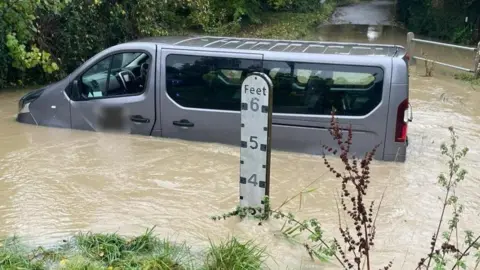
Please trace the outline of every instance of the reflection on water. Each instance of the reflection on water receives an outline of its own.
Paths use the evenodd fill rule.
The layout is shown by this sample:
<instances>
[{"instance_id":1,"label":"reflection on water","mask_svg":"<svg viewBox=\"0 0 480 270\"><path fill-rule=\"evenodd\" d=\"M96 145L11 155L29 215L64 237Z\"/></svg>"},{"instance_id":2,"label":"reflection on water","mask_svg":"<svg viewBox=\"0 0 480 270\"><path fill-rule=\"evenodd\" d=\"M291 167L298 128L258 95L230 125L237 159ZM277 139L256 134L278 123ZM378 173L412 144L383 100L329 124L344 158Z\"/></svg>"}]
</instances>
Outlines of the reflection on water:
<instances>
[{"instance_id":1,"label":"reflection on water","mask_svg":"<svg viewBox=\"0 0 480 270\"><path fill-rule=\"evenodd\" d=\"M369 42L375 41L383 31L382 26L368 26L367 33L367 37Z\"/></svg>"},{"instance_id":2,"label":"reflection on water","mask_svg":"<svg viewBox=\"0 0 480 270\"><path fill-rule=\"evenodd\" d=\"M236 205L238 196L238 167L239 149L234 147L137 136L106 134L30 126L12 121L17 109L16 102L22 93L1 93L0 101L0 235L20 234L36 244L49 244L79 230L91 230L99 232L116 231L126 234L140 233L148 226L158 225L157 233L180 240L186 240L197 249L207 245L208 238L218 239L233 233L244 239L251 238L267 246L275 260L268 261L273 269L299 269L301 264L307 269L309 263L302 246L294 245L275 235L281 225L273 220L259 227L249 221L240 223L235 219L215 223L209 219L210 215L226 212ZM375 162L372 169L371 197L378 200L386 187L387 192L379 218L374 264L379 266L394 258L398 269L405 259L405 269L410 269L428 249L428 243L435 226L441 204L437 198L442 192L436 185L436 175L445 168L444 161L439 154L439 144L448 138L447 126L454 125L461 137L460 144L472 147L465 163L470 173L458 192L466 207L464 215L469 229L478 230L480 226L477 216L480 199L477 191L479 168L475 165L480 156L477 145L480 129L480 110L477 105L480 95L468 86L435 78L424 78L413 75L411 79L411 102L414 109L414 121L409 128L410 143L407 162L403 164ZM305 197L300 211L298 199L286 207L301 217L318 217L328 234L336 234L337 216L334 195L340 184L336 179L330 176L319 157L273 151L272 156L271 192L273 205L277 206L286 198L295 194L314 179L318 179L315 185L318 189L312 196Z\"/></svg>"}]
</instances>

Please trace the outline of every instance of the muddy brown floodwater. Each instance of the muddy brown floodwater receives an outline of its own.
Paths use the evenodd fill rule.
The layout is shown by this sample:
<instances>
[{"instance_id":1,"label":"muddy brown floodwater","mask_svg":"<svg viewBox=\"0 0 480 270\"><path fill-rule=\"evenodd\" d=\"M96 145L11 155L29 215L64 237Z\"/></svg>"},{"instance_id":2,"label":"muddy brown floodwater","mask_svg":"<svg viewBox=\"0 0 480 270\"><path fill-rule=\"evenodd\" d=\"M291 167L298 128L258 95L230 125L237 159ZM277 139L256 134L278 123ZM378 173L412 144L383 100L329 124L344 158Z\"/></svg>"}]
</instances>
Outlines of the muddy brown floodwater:
<instances>
[{"instance_id":1,"label":"muddy brown floodwater","mask_svg":"<svg viewBox=\"0 0 480 270\"><path fill-rule=\"evenodd\" d=\"M17 234L33 245L50 245L78 231L117 232L128 235L140 233L156 224L156 233L174 240L186 241L197 250L205 249L209 238L217 240L233 234L243 239L252 239L267 247L272 258L267 263L273 269L338 269L332 264L315 264L310 262L302 246L289 242L277 235L282 223L272 220L259 227L253 222L239 222L235 219L218 222L211 221L209 216L230 211L238 202L239 148L215 144L208 144L138 136L116 135L23 125L14 121L18 99L25 91L16 92L0 91L0 237ZM430 78L422 77L422 67L411 70L411 101L414 119L409 126L410 145L406 162L400 164L375 161L372 167L372 183L369 190L372 199L379 200L386 188L385 199L377 222L378 226L372 264L379 267L393 260L395 269L414 269L418 260L428 252L429 242L438 221L441 205L438 198L442 193L436 182L437 175L446 169L444 158L440 154L439 145L448 139L448 127L454 125L460 137L459 144L471 147L464 164L469 173L457 193L465 206L461 226L480 233L479 167L480 111L480 89L438 74ZM323 225L327 236L338 235L336 227L338 219L334 196L341 183L328 173L320 157L272 151L271 199L274 207L295 194L315 179L316 192L303 197L303 201L295 200L285 207L304 218L316 217ZM309 39L392 43L403 44L406 32L391 26L355 25L332 25L319 28ZM461 56L449 53L450 60L465 63ZM428 47L430 51L446 55L434 47Z\"/></svg>"},{"instance_id":2,"label":"muddy brown floodwater","mask_svg":"<svg viewBox=\"0 0 480 270\"><path fill-rule=\"evenodd\" d=\"M40 127L15 123L14 118L17 111L17 101L23 92L2 92L0 96L0 236L18 234L26 239L28 243L48 245L78 231L110 232L115 231L128 235L141 232L147 227L157 225L156 233L177 240L185 240L198 249L205 247L209 238L218 239L234 233L244 239L252 238L265 245L275 261L268 261L273 269L300 269L301 264L307 269L326 269L309 262L302 247L292 244L276 235L281 224L273 220L261 227L249 222L239 222L234 219L215 223L209 219L210 215L226 212L236 206L238 196L239 148L215 144L207 144L149 137L107 134ZM414 109L414 120L409 127L410 144L406 164L375 162L373 166L373 179L370 191L372 198L379 200L385 187L387 192L379 218L374 264L382 264L393 258L397 270L405 262L404 269L410 269L425 252L439 215L441 190L436 185L436 177L445 167L439 149L440 143L448 139L447 127L453 124L461 138L459 144L469 146L471 150L464 164L470 173L457 193L466 207L462 225L467 224L469 229L480 231L478 179L479 173L477 162L480 158L478 145L480 126L479 92L470 86L441 77L425 78L417 75L413 69L411 79L411 102ZM317 217L324 226L327 234L336 233L337 216L334 194L341 184L329 175L319 157L274 151L272 155L272 170L271 189L273 206L277 206L288 197L297 193L314 179L318 179L314 185L318 190L305 198L301 205L297 199L286 207L302 217Z\"/></svg>"}]
</instances>

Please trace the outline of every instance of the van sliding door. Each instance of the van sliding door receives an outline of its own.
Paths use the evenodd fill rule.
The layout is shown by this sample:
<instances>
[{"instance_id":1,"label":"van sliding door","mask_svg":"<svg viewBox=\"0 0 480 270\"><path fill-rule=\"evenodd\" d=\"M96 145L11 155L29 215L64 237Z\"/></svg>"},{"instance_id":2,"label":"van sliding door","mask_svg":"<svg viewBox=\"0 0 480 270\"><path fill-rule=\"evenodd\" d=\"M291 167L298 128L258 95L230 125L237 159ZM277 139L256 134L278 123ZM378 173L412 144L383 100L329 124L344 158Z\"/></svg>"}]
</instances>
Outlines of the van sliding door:
<instances>
[{"instance_id":1,"label":"van sliding door","mask_svg":"<svg viewBox=\"0 0 480 270\"><path fill-rule=\"evenodd\" d=\"M262 54L228 53L166 49L162 49L161 57L164 64L161 68L161 86L161 116L162 136L180 139L240 145L241 122L240 121L241 85L248 73L262 70Z\"/></svg>"}]
</instances>

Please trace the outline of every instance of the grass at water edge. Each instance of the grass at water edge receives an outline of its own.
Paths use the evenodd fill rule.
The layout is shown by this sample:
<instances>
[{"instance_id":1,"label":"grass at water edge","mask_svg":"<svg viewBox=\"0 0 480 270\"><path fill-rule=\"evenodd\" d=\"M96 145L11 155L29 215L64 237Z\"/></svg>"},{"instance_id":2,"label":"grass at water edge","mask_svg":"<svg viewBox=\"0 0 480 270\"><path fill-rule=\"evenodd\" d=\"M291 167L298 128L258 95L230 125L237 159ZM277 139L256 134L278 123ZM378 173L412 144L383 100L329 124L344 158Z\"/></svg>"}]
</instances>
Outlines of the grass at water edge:
<instances>
[{"instance_id":1,"label":"grass at water edge","mask_svg":"<svg viewBox=\"0 0 480 270\"><path fill-rule=\"evenodd\" d=\"M74 236L69 240L65 240L59 245L54 248L47 249L40 247L34 249L23 246L18 236L5 239L0 242L0 269L9 270L18 269L33 270L56 269L72 270L129 269L160 270L169 269L176 270L199 269L203 270L224 269L262 269L266 256L265 249L251 241L243 242L232 236L219 243L210 242L209 247L199 254L194 254L185 243L177 243L155 236L152 228L141 235L129 238L113 233L80 233Z\"/></svg>"}]
</instances>

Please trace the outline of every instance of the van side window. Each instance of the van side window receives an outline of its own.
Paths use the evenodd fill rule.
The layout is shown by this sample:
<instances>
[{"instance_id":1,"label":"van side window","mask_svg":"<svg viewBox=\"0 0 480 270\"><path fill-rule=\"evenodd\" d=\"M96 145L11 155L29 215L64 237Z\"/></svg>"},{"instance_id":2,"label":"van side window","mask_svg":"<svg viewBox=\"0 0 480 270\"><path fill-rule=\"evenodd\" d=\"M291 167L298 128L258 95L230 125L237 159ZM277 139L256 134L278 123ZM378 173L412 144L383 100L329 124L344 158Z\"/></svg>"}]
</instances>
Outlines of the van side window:
<instances>
[{"instance_id":1,"label":"van side window","mask_svg":"<svg viewBox=\"0 0 480 270\"><path fill-rule=\"evenodd\" d=\"M167 94L177 103L182 106L187 107L235 111L239 111L241 102L241 84L248 74L255 71L261 71L262 65L262 60L215 57L210 57L187 55L172 55L167 55L166 64L166 82Z\"/></svg>"},{"instance_id":2,"label":"van side window","mask_svg":"<svg viewBox=\"0 0 480 270\"><path fill-rule=\"evenodd\" d=\"M85 72L81 76L78 81L78 95L81 100L85 100L130 95L136 95L144 92L150 61L149 55L145 53L129 52L125 52L112 55L100 61L91 67Z\"/></svg>"},{"instance_id":3,"label":"van side window","mask_svg":"<svg viewBox=\"0 0 480 270\"><path fill-rule=\"evenodd\" d=\"M383 81L383 70L377 67L322 64L302 63L273 61L263 61L264 73L270 75L274 87L273 108L273 113L329 115L335 109L337 115L356 116L362 116L371 112L382 101Z\"/></svg>"}]
</instances>

